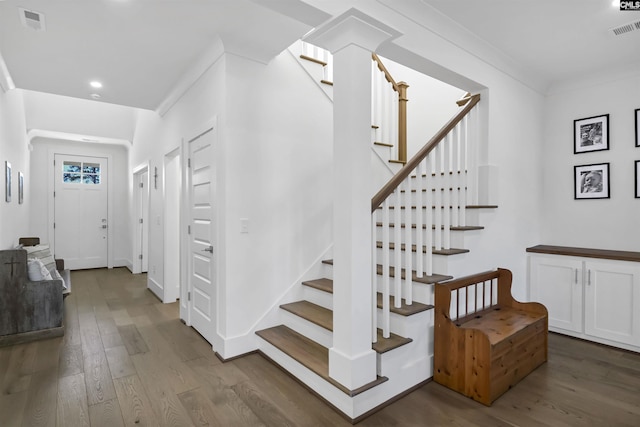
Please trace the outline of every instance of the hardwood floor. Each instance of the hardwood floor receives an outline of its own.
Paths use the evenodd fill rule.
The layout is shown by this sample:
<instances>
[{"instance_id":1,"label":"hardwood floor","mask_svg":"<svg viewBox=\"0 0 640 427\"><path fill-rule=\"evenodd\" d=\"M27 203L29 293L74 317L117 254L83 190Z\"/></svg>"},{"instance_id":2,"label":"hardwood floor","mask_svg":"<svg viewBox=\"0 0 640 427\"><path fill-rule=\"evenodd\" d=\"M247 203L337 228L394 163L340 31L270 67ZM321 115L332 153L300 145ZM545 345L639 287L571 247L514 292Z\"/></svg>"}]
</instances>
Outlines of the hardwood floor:
<instances>
[{"instance_id":1,"label":"hardwood floor","mask_svg":"<svg viewBox=\"0 0 640 427\"><path fill-rule=\"evenodd\" d=\"M292 426L347 426L348 422L286 374L259 355L253 354L223 364L215 356L207 342L193 330L179 322L177 304L164 305L147 290L145 275L131 275L127 269L73 271L73 292L65 301L65 337L0 348L0 426ZM640 355L551 334L549 340L549 361L496 401L492 407L486 407L432 382L360 422L363 426L640 426Z\"/></svg>"}]
</instances>

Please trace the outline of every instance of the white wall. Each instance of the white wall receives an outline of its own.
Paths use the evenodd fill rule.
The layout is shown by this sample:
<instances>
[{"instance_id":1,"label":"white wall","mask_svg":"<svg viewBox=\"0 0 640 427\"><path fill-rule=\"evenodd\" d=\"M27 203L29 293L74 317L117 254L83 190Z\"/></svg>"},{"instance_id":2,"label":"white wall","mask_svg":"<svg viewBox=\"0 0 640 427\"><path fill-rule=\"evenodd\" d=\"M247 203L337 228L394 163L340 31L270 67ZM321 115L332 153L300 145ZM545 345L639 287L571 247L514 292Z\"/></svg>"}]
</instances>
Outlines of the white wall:
<instances>
[{"instance_id":1,"label":"white wall","mask_svg":"<svg viewBox=\"0 0 640 427\"><path fill-rule=\"evenodd\" d=\"M32 91L25 91L25 106L27 129L35 129L53 131L106 138L121 139L131 141L134 130L136 114L136 109L97 101L80 99Z\"/></svg>"},{"instance_id":2,"label":"white wall","mask_svg":"<svg viewBox=\"0 0 640 427\"><path fill-rule=\"evenodd\" d=\"M31 207L27 216L30 224L29 231L32 235L40 237L43 242L51 242L52 238L49 234L49 220L53 215L53 206L49 206L50 196L48 192L50 180L53 180L53 166L49 163L51 155L56 153L104 157L111 156L113 162L109 164L110 185L113 193L113 217L109 220L109 225L113 233L113 241L109 242L113 249L114 266L125 266L131 263L131 239L132 231L130 223L130 200L127 196L130 184L128 169L128 148L118 145L114 145L68 141L37 137L32 140L33 151L31 153L30 163L32 184L31 189Z\"/></svg>"},{"instance_id":3,"label":"white wall","mask_svg":"<svg viewBox=\"0 0 640 427\"><path fill-rule=\"evenodd\" d=\"M640 108L640 71L630 70L626 75L615 75L597 80L585 80L567 83L563 86L556 86L554 92L548 96L545 102L545 134L541 145L544 159L538 179L542 180L544 188L543 231L540 243L544 244L633 251L640 251L640 228L637 223L640 212L640 199L634 199L634 162L640 159L640 148L635 147L635 133L634 110ZM573 120L609 113L610 150L573 154ZM610 199L574 200L574 166L610 162Z\"/></svg>"},{"instance_id":4,"label":"white wall","mask_svg":"<svg viewBox=\"0 0 640 427\"><path fill-rule=\"evenodd\" d=\"M0 181L0 249L9 249L18 244L18 238L31 235L28 222L28 214L31 209L30 199L31 200L32 179L30 168L23 100L23 91L15 89L5 93L0 90L0 168L1 172ZM12 182L11 186L12 200L8 204L5 200L5 160L12 164ZM22 172L24 176L24 204L18 204L18 172Z\"/></svg>"},{"instance_id":5,"label":"white wall","mask_svg":"<svg viewBox=\"0 0 640 427\"><path fill-rule=\"evenodd\" d=\"M330 198L332 134L332 107L330 102L286 51L266 65L228 54L223 55L173 107L163 118L149 112L140 112L131 155L131 167L149 161L151 171L156 164L161 171L164 156L185 138L194 136L205 122L216 116L218 125L218 144L216 164L218 184L217 198L219 231L218 238L217 280L220 288L219 335L223 339L252 337L251 328L331 244L330 222L331 210ZM151 191L151 208L150 277L160 282L164 280L159 269L152 269L162 264L163 234L155 219L162 216L161 191ZM240 234L240 217L249 219L249 234Z\"/></svg>"},{"instance_id":6,"label":"white wall","mask_svg":"<svg viewBox=\"0 0 640 427\"><path fill-rule=\"evenodd\" d=\"M459 109L455 102L463 97L466 91L438 80L429 76L385 58L381 58L383 62L396 82L405 81L409 86L407 93L407 142L407 158L410 159L418 150L422 148L435 133L455 115Z\"/></svg>"}]
</instances>

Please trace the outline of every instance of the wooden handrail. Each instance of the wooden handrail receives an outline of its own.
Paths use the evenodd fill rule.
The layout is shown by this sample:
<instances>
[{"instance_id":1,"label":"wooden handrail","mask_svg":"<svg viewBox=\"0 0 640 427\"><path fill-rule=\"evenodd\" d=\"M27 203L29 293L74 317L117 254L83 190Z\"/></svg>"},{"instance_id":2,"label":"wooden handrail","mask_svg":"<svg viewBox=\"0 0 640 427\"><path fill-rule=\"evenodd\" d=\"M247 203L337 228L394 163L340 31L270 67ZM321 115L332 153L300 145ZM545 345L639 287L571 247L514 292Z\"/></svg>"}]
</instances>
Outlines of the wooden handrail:
<instances>
[{"instance_id":1,"label":"wooden handrail","mask_svg":"<svg viewBox=\"0 0 640 427\"><path fill-rule=\"evenodd\" d=\"M455 116L433 137L429 141L421 150L408 161L405 165L372 199L372 214L386 199L411 173L424 159L469 112L480 100L480 94L471 95L471 98L464 108Z\"/></svg>"},{"instance_id":2,"label":"wooden handrail","mask_svg":"<svg viewBox=\"0 0 640 427\"><path fill-rule=\"evenodd\" d=\"M379 70L383 72L387 81L392 85L394 91L400 93L400 90L398 85L390 74L389 72L382 62L378 55L374 53L372 53L372 59L376 62L379 69Z\"/></svg>"}]
</instances>

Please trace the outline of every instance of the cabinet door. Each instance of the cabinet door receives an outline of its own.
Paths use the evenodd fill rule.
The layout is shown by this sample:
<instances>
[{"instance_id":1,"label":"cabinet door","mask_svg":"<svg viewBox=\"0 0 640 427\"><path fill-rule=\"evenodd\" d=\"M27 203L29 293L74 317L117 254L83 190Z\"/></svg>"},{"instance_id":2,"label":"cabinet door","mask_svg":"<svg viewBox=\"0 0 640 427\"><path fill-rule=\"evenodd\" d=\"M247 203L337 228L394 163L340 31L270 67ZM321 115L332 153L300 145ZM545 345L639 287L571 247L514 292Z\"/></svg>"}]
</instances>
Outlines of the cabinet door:
<instances>
[{"instance_id":1,"label":"cabinet door","mask_svg":"<svg viewBox=\"0 0 640 427\"><path fill-rule=\"evenodd\" d=\"M608 261L587 261L585 265L585 332L590 335L627 344L638 345L640 341L640 269L631 263Z\"/></svg>"},{"instance_id":2,"label":"cabinet door","mask_svg":"<svg viewBox=\"0 0 640 427\"><path fill-rule=\"evenodd\" d=\"M582 276L582 261L569 257L558 257L530 256L530 275L531 301L539 302L546 306L549 316L548 322L550 327L579 332L583 332L582 299L583 295Z\"/></svg>"}]
</instances>

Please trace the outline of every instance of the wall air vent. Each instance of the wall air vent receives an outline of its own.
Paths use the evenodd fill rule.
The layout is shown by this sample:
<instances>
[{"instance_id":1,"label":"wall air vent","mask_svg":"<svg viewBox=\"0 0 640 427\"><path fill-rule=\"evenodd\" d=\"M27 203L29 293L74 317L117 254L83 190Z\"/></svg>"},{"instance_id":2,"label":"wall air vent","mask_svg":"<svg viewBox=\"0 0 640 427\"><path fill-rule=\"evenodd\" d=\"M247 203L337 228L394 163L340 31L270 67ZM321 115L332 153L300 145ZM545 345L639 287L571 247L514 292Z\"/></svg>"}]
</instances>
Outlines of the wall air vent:
<instances>
[{"instance_id":1,"label":"wall air vent","mask_svg":"<svg viewBox=\"0 0 640 427\"><path fill-rule=\"evenodd\" d=\"M608 30L617 36L638 30L640 30L640 20L638 20L612 28Z\"/></svg>"},{"instance_id":2,"label":"wall air vent","mask_svg":"<svg viewBox=\"0 0 640 427\"><path fill-rule=\"evenodd\" d=\"M26 28L37 31L45 31L45 19L44 14L34 11L21 8L18 8L20 16L21 22Z\"/></svg>"}]
</instances>

